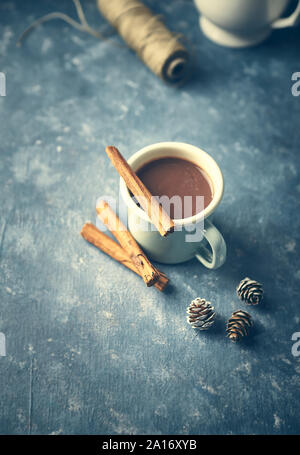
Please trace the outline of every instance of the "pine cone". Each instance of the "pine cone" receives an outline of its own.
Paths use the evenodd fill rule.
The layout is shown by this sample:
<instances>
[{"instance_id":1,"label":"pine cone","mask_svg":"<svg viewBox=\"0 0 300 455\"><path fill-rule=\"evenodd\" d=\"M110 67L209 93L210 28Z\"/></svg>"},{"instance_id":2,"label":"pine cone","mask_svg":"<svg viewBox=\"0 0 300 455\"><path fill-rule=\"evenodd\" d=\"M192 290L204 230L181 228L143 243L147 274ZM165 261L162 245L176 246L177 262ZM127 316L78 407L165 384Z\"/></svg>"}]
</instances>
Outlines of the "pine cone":
<instances>
[{"instance_id":1,"label":"pine cone","mask_svg":"<svg viewBox=\"0 0 300 455\"><path fill-rule=\"evenodd\" d=\"M201 330L207 330L213 325L215 316L216 314L213 307L209 301L208 303L205 299L197 298L193 300L187 309L188 316L187 321L192 327Z\"/></svg>"},{"instance_id":2,"label":"pine cone","mask_svg":"<svg viewBox=\"0 0 300 455\"><path fill-rule=\"evenodd\" d=\"M247 277L241 281L238 286L236 291L239 298L247 304L251 305L256 305L260 303L263 297L263 289L261 284L254 280L251 280L251 279Z\"/></svg>"},{"instance_id":3,"label":"pine cone","mask_svg":"<svg viewBox=\"0 0 300 455\"><path fill-rule=\"evenodd\" d=\"M231 317L227 323L227 330L226 328L227 335L231 341L235 342L239 340L242 336L247 336L250 328L253 324L252 318L250 314L245 311L238 310L233 313Z\"/></svg>"}]
</instances>

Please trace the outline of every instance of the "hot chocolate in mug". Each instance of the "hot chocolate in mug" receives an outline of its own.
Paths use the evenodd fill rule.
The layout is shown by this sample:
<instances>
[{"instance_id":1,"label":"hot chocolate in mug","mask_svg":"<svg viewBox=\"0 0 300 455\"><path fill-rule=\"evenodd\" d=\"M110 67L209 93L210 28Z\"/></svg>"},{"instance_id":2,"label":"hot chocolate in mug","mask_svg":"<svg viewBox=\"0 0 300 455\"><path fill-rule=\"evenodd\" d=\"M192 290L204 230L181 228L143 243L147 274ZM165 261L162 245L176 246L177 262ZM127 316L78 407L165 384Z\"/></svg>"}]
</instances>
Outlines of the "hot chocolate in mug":
<instances>
[{"instance_id":1,"label":"hot chocolate in mug","mask_svg":"<svg viewBox=\"0 0 300 455\"><path fill-rule=\"evenodd\" d=\"M162 142L147 146L130 157L128 162L132 169L136 172L149 162L165 158L179 158L192 162L201 168L206 174L212 186L212 198L208 205L200 212L192 216L180 219L174 219L175 231L166 237L162 237L150 221L146 212L135 203L123 179L120 179L120 191L128 211L128 227L131 233L149 257L158 262L172 264L183 262L195 257L207 268L216 269L224 263L226 258L226 245L222 235L214 225L211 220L213 213L220 203L223 195L224 186L222 173L219 167L212 157L198 147L189 144L177 142Z\"/></svg>"},{"instance_id":2,"label":"hot chocolate in mug","mask_svg":"<svg viewBox=\"0 0 300 455\"><path fill-rule=\"evenodd\" d=\"M300 0L299 0L295 10L289 17L280 18L290 3L290 0L193 0L200 13L200 26L205 35L213 41L221 45L232 47L245 47L257 44L267 38L274 29L294 26L299 21L300 13Z\"/></svg>"}]
</instances>

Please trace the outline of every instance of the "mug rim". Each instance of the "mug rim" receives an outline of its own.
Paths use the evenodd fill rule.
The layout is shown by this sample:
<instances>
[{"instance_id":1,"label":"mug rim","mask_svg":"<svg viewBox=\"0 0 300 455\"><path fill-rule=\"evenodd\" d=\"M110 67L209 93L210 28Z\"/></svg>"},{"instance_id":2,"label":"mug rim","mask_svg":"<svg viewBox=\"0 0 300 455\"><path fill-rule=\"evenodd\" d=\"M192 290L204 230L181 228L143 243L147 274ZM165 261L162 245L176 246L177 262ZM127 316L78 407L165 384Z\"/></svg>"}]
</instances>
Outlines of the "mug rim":
<instances>
[{"instance_id":1,"label":"mug rim","mask_svg":"<svg viewBox=\"0 0 300 455\"><path fill-rule=\"evenodd\" d=\"M207 174L211 181L213 188L213 199L204 210L190 217L173 220L175 226L181 226L194 224L206 218L212 214L220 203L224 192L224 179L220 168L214 159L207 152L196 146L182 142L170 141L168 142L160 142L148 145L136 152L127 160L129 165L132 166L135 172L134 163L144 155L149 157L150 153L156 150L165 148L167 153L165 157L172 157L172 148L183 152L186 151L194 152L201 155L214 168L215 175L213 177L202 164L198 164ZM134 202L126 185L122 177L120 179L120 190L123 200L128 208L130 208L136 212L140 218L150 223L152 223L147 213ZM141 163L141 167L152 159L151 158ZM182 156L182 159L189 159L183 156ZM158 159L163 158L163 156L156 158ZM175 157L181 158L177 154ZM217 184L215 183L216 179L218 180ZM196 160L194 163L197 164Z\"/></svg>"}]
</instances>

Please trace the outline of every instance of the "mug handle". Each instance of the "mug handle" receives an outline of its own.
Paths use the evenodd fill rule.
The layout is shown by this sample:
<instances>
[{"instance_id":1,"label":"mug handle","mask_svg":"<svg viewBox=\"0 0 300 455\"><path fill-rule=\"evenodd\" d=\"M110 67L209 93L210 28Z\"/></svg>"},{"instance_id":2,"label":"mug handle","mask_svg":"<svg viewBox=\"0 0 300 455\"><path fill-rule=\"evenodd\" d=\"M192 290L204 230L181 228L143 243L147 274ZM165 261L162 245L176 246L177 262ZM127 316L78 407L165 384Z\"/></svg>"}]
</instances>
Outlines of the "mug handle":
<instances>
[{"instance_id":1,"label":"mug handle","mask_svg":"<svg viewBox=\"0 0 300 455\"><path fill-rule=\"evenodd\" d=\"M288 17L279 19L272 23L272 28L279 29L279 28L292 27L296 25L299 20L300 16L300 0L298 0L298 4L294 12Z\"/></svg>"},{"instance_id":2,"label":"mug handle","mask_svg":"<svg viewBox=\"0 0 300 455\"><path fill-rule=\"evenodd\" d=\"M204 237L211 248L201 245L198 252L195 256L204 266L210 269L216 269L223 265L226 259L226 253L227 251L226 244L222 235L219 231L209 220L205 220Z\"/></svg>"}]
</instances>

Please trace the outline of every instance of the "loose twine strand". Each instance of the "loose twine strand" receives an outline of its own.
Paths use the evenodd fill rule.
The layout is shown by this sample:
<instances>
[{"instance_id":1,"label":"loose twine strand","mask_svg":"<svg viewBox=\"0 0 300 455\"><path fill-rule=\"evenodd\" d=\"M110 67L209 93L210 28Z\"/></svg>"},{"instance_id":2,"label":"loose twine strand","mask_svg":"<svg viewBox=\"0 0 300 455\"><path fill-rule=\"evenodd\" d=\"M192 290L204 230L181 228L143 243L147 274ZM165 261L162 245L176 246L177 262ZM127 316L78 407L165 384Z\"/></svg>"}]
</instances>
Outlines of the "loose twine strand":
<instances>
[{"instance_id":1,"label":"loose twine strand","mask_svg":"<svg viewBox=\"0 0 300 455\"><path fill-rule=\"evenodd\" d=\"M54 19L60 19L64 21L76 29L82 32L85 32L99 39L104 40L108 40L108 35L105 35L98 31L92 28L88 23L79 0L72 0L76 8L77 14L80 22L77 22L72 18L65 13L57 12L50 13L43 16L35 21L22 33L17 42L17 46L21 46L23 41L35 28L44 23L50 21Z\"/></svg>"},{"instance_id":2,"label":"loose twine strand","mask_svg":"<svg viewBox=\"0 0 300 455\"><path fill-rule=\"evenodd\" d=\"M142 3L138 0L97 0L97 4L100 11L107 20L117 31L130 48L134 50L142 61L150 68L152 72L167 82L173 84L181 84L188 76L191 65L190 57L188 52L182 44L183 38L182 34L175 34L168 30L162 22L160 15L153 15L151 11ZM20 46L25 37L34 29L41 24L54 19L61 19L80 31L85 32L101 40L109 40L108 36L101 33L90 26L86 19L79 0L73 0L79 20L79 23L67 15L60 12L53 12L42 17L33 22L22 34L16 44Z\"/></svg>"}]
</instances>

